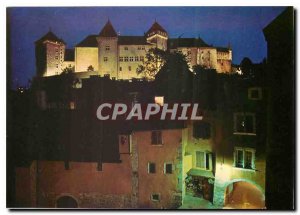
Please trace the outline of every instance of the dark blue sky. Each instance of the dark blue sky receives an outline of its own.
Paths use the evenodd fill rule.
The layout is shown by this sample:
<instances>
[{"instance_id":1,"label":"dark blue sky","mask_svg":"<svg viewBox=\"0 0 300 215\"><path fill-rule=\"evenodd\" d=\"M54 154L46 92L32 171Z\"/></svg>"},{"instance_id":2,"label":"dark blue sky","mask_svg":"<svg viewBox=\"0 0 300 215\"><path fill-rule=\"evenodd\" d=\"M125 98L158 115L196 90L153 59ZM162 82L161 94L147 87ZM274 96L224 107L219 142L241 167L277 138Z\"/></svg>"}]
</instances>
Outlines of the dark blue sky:
<instances>
[{"instance_id":1,"label":"dark blue sky","mask_svg":"<svg viewBox=\"0 0 300 215\"><path fill-rule=\"evenodd\" d=\"M227 47L230 41L233 52L233 62L239 64L244 57L248 57L254 62L261 62L266 55L266 43L263 36L262 29L285 9L282 7L95 7L59 8L55 7L41 8L28 8L9 8L8 12L10 27L11 48L12 60L12 74L13 86L22 85L27 85L27 81L35 75L35 65L34 42L49 31L49 27L58 36L65 40L69 48L73 47L89 34L98 34L109 17L116 30L123 35L141 35L148 30L155 19L166 29L170 37L177 37L183 33L183 37L200 37L209 44Z\"/></svg>"}]
</instances>

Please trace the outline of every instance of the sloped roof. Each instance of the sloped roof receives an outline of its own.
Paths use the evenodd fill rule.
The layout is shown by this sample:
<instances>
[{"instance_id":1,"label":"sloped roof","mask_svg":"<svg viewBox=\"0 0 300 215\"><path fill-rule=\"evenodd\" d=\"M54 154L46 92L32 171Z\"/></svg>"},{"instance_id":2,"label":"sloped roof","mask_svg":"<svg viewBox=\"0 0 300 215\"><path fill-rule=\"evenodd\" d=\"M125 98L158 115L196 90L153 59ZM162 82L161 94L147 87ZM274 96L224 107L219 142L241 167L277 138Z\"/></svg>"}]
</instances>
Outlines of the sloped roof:
<instances>
[{"instance_id":1,"label":"sloped roof","mask_svg":"<svg viewBox=\"0 0 300 215\"><path fill-rule=\"evenodd\" d=\"M90 35L86 37L86 38L76 45L76 47L98 47L98 43L96 39L97 35Z\"/></svg>"},{"instance_id":2,"label":"sloped roof","mask_svg":"<svg viewBox=\"0 0 300 215\"><path fill-rule=\"evenodd\" d=\"M220 47L216 47L217 51L223 52L227 52L231 49L228 48Z\"/></svg>"},{"instance_id":3,"label":"sloped roof","mask_svg":"<svg viewBox=\"0 0 300 215\"><path fill-rule=\"evenodd\" d=\"M64 61L74 61L74 49L66 49L65 52Z\"/></svg>"},{"instance_id":4,"label":"sloped roof","mask_svg":"<svg viewBox=\"0 0 300 215\"><path fill-rule=\"evenodd\" d=\"M61 39L56 36L53 32L49 31L49 32L39 39L40 40L35 41L35 43L39 43L43 42L47 40L55 42L61 42L65 44L65 42Z\"/></svg>"},{"instance_id":5,"label":"sloped roof","mask_svg":"<svg viewBox=\"0 0 300 215\"><path fill-rule=\"evenodd\" d=\"M207 44L199 37L200 38L173 38L168 40L168 48L171 49L175 49L179 47L211 47Z\"/></svg>"},{"instance_id":6,"label":"sloped roof","mask_svg":"<svg viewBox=\"0 0 300 215\"><path fill-rule=\"evenodd\" d=\"M153 32L157 33L159 31L166 33L168 32L159 24L159 23L155 21L154 23L147 32L146 34L148 35L148 34Z\"/></svg>"},{"instance_id":7,"label":"sloped roof","mask_svg":"<svg viewBox=\"0 0 300 215\"><path fill-rule=\"evenodd\" d=\"M146 38L143 36L119 36L118 39L118 44L121 45L146 45L150 43L147 43Z\"/></svg>"},{"instance_id":8,"label":"sloped roof","mask_svg":"<svg viewBox=\"0 0 300 215\"><path fill-rule=\"evenodd\" d=\"M107 22L99 34L100 37L117 37L117 34L112 25L110 21L108 20Z\"/></svg>"}]
</instances>

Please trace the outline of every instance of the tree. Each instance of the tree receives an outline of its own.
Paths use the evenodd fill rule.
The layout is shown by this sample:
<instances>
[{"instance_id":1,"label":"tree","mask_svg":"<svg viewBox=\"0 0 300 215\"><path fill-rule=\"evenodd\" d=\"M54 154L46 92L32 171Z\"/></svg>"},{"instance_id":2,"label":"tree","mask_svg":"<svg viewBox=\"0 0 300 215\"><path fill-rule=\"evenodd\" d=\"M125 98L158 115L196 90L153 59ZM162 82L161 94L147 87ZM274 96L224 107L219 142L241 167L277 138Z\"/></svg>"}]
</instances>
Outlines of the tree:
<instances>
[{"instance_id":1,"label":"tree","mask_svg":"<svg viewBox=\"0 0 300 215\"><path fill-rule=\"evenodd\" d=\"M189 101L190 97L191 97L192 83L193 74L190 70L186 60L186 56L179 52L172 52L174 53L169 53L165 55L165 63L156 75L155 78L156 91L162 95L166 95L168 101Z\"/></svg>"},{"instance_id":2,"label":"tree","mask_svg":"<svg viewBox=\"0 0 300 215\"><path fill-rule=\"evenodd\" d=\"M143 73L144 77L148 80L154 80L155 76L165 63L166 62L167 54L166 52L157 48L150 48L145 57L146 58L143 64L144 65L139 65L136 71L138 75Z\"/></svg>"},{"instance_id":3,"label":"tree","mask_svg":"<svg viewBox=\"0 0 300 215\"><path fill-rule=\"evenodd\" d=\"M242 74L247 78L251 78L254 76L253 72L254 74L253 68L253 64L251 60L249 58L245 57L241 62L240 65L242 70Z\"/></svg>"},{"instance_id":4,"label":"tree","mask_svg":"<svg viewBox=\"0 0 300 215\"><path fill-rule=\"evenodd\" d=\"M91 64L89 67L88 65L87 71L90 72L94 71L94 68Z\"/></svg>"}]
</instances>

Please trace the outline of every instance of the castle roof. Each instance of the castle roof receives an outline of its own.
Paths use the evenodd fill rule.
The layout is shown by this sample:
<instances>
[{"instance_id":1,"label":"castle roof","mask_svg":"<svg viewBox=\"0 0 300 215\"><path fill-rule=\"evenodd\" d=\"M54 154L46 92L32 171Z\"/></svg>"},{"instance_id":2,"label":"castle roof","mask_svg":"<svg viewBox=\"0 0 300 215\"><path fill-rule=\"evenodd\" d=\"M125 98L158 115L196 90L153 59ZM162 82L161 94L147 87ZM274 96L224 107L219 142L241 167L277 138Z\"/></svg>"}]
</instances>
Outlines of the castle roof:
<instances>
[{"instance_id":1,"label":"castle roof","mask_svg":"<svg viewBox=\"0 0 300 215\"><path fill-rule=\"evenodd\" d=\"M167 34L167 32L159 23L155 21L154 23L147 32L146 35L151 34L149 33L154 33L163 32Z\"/></svg>"},{"instance_id":2,"label":"castle roof","mask_svg":"<svg viewBox=\"0 0 300 215\"><path fill-rule=\"evenodd\" d=\"M199 37L200 38L173 38L168 40L168 48L171 49L175 49L179 47L211 47L207 44Z\"/></svg>"},{"instance_id":3,"label":"castle roof","mask_svg":"<svg viewBox=\"0 0 300 215\"><path fill-rule=\"evenodd\" d=\"M86 38L76 45L76 47L98 47L98 43L96 37L98 36L96 35L90 35L86 37Z\"/></svg>"},{"instance_id":4,"label":"castle roof","mask_svg":"<svg viewBox=\"0 0 300 215\"><path fill-rule=\"evenodd\" d=\"M146 38L143 36L118 36L118 45L147 45L150 43L147 43ZM76 45L76 47L98 47L97 36L99 35L90 35L86 37L86 38Z\"/></svg>"},{"instance_id":5,"label":"castle roof","mask_svg":"<svg viewBox=\"0 0 300 215\"><path fill-rule=\"evenodd\" d=\"M121 45L145 45L149 44L144 36L119 36L118 39L118 44Z\"/></svg>"},{"instance_id":6,"label":"castle roof","mask_svg":"<svg viewBox=\"0 0 300 215\"><path fill-rule=\"evenodd\" d=\"M65 50L64 61L74 61L74 49L67 49Z\"/></svg>"},{"instance_id":7,"label":"castle roof","mask_svg":"<svg viewBox=\"0 0 300 215\"><path fill-rule=\"evenodd\" d=\"M224 52L229 52L230 48L220 47L216 47L217 51Z\"/></svg>"},{"instance_id":8,"label":"castle roof","mask_svg":"<svg viewBox=\"0 0 300 215\"><path fill-rule=\"evenodd\" d=\"M56 36L52 31L49 31L49 32L39 39L40 40L35 41L35 43L40 43L48 40L51 41L56 42L60 42L65 44L65 42L61 39Z\"/></svg>"},{"instance_id":9,"label":"castle roof","mask_svg":"<svg viewBox=\"0 0 300 215\"><path fill-rule=\"evenodd\" d=\"M100 37L117 37L117 34L112 25L110 21L109 19L99 34Z\"/></svg>"}]
</instances>

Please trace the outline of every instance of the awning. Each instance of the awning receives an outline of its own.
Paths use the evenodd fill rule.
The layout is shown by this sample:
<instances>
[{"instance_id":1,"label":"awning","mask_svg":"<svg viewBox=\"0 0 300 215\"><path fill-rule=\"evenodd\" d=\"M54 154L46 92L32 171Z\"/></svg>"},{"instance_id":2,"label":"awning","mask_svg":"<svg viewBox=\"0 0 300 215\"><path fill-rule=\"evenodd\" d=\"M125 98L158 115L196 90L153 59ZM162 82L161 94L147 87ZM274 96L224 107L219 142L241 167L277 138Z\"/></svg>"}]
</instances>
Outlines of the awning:
<instances>
[{"instance_id":1,"label":"awning","mask_svg":"<svg viewBox=\"0 0 300 215\"><path fill-rule=\"evenodd\" d=\"M212 171L197 169L193 168L189 170L187 174L193 176L199 176L209 178L214 178L214 176L212 172Z\"/></svg>"}]
</instances>

